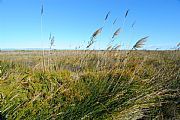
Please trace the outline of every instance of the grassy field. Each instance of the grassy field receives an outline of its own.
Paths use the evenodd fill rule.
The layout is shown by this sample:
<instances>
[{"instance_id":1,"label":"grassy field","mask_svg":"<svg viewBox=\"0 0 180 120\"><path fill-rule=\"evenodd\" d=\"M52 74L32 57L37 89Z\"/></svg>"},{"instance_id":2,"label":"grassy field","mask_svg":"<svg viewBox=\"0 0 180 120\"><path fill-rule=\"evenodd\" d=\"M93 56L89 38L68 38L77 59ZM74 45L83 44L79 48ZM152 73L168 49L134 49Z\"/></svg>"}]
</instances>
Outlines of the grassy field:
<instances>
[{"instance_id":1,"label":"grassy field","mask_svg":"<svg viewBox=\"0 0 180 120\"><path fill-rule=\"evenodd\" d=\"M45 51L44 55L42 55L42 51L0 51L0 118L0 119L17 120L24 120L22 119L33 120L37 119L46 120L54 119L65 120L90 120L95 119L100 120L104 119L111 120L134 120L139 119L144 120L149 120L154 119L161 120L180 119L180 51L139 51L135 50L131 51L121 51L117 50L105 51Z\"/></svg>"}]
</instances>

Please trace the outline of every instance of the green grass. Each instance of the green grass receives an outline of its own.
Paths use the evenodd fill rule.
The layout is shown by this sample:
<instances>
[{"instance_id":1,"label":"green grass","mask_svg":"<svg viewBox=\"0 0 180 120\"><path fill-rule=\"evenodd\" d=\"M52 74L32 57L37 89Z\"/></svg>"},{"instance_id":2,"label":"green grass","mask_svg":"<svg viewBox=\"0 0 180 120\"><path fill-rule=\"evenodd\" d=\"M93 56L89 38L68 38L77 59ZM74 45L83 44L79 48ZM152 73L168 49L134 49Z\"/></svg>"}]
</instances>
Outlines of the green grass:
<instances>
[{"instance_id":1,"label":"green grass","mask_svg":"<svg viewBox=\"0 0 180 120\"><path fill-rule=\"evenodd\" d=\"M154 119L164 120L169 119L180 119L180 96L179 92L180 86L180 51L133 51L129 53L126 51L54 51L52 55L46 55L45 58L46 71L43 73L41 51L13 51L8 53L4 52L0 52L0 111L2 112L0 116L4 119L12 120L16 119L18 120L22 119L33 120L39 119L44 120L44 119L77 120L90 120L94 119L100 120L105 119L109 120L114 119L126 120L145 119L149 120Z\"/></svg>"}]
</instances>

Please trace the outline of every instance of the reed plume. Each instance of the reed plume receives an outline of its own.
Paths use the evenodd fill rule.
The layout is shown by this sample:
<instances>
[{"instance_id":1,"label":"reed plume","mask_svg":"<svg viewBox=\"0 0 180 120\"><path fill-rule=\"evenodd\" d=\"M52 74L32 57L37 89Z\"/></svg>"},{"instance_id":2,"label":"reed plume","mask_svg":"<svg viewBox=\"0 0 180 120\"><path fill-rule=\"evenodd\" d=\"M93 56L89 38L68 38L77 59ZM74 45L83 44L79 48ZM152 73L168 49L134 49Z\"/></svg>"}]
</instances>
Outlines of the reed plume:
<instances>
[{"instance_id":1,"label":"reed plume","mask_svg":"<svg viewBox=\"0 0 180 120\"><path fill-rule=\"evenodd\" d=\"M145 43L147 40L147 39L149 36L142 38L136 42L136 44L132 47L134 48L131 48L136 50L138 48L142 48Z\"/></svg>"},{"instance_id":2,"label":"reed plume","mask_svg":"<svg viewBox=\"0 0 180 120\"><path fill-rule=\"evenodd\" d=\"M113 38L116 36L118 36L121 30L121 28L118 28L114 33L112 37Z\"/></svg>"},{"instance_id":3,"label":"reed plume","mask_svg":"<svg viewBox=\"0 0 180 120\"><path fill-rule=\"evenodd\" d=\"M131 27L134 28L134 26L136 23L136 21L134 21Z\"/></svg>"},{"instance_id":4,"label":"reed plume","mask_svg":"<svg viewBox=\"0 0 180 120\"><path fill-rule=\"evenodd\" d=\"M110 14L110 11L109 11L106 16L105 18L105 22L107 20Z\"/></svg>"},{"instance_id":5,"label":"reed plume","mask_svg":"<svg viewBox=\"0 0 180 120\"><path fill-rule=\"evenodd\" d=\"M125 19L127 17L130 10L128 9L125 14Z\"/></svg>"},{"instance_id":6,"label":"reed plume","mask_svg":"<svg viewBox=\"0 0 180 120\"><path fill-rule=\"evenodd\" d=\"M109 46L109 48L108 46L106 50L111 50L112 49L112 45Z\"/></svg>"},{"instance_id":7,"label":"reed plume","mask_svg":"<svg viewBox=\"0 0 180 120\"><path fill-rule=\"evenodd\" d=\"M95 40L94 40L102 31L103 27L102 27L98 29L92 34L91 39L88 43L87 47L85 48L89 48L94 42L95 44Z\"/></svg>"},{"instance_id":8,"label":"reed plume","mask_svg":"<svg viewBox=\"0 0 180 120\"><path fill-rule=\"evenodd\" d=\"M114 47L114 50L118 50L121 46L122 45L118 45Z\"/></svg>"},{"instance_id":9,"label":"reed plume","mask_svg":"<svg viewBox=\"0 0 180 120\"><path fill-rule=\"evenodd\" d=\"M178 42L177 47L180 47L180 43L179 44Z\"/></svg>"},{"instance_id":10,"label":"reed plume","mask_svg":"<svg viewBox=\"0 0 180 120\"><path fill-rule=\"evenodd\" d=\"M115 24L118 18L116 18L113 23L113 26Z\"/></svg>"},{"instance_id":11,"label":"reed plume","mask_svg":"<svg viewBox=\"0 0 180 120\"><path fill-rule=\"evenodd\" d=\"M49 41L50 39L50 50L54 45L54 40L55 42L54 37L53 35L51 38L51 35Z\"/></svg>"},{"instance_id":12,"label":"reed plume","mask_svg":"<svg viewBox=\"0 0 180 120\"><path fill-rule=\"evenodd\" d=\"M42 3L41 11L41 15L43 15L44 9L43 10L43 5Z\"/></svg>"},{"instance_id":13,"label":"reed plume","mask_svg":"<svg viewBox=\"0 0 180 120\"><path fill-rule=\"evenodd\" d=\"M180 50L180 43L178 43L177 46L177 50Z\"/></svg>"},{"instance_id":14,"label":"reed plume","mask_svg":"<svg viewBox=\"0 0 180 120\"><path fill-rule=\"evenodd\" d=\"M93 33L91 38L93 39L97 37L97 35L99 35L102 31L103 27L102 27L98 29Z\"/></svg>"}]
</instances>

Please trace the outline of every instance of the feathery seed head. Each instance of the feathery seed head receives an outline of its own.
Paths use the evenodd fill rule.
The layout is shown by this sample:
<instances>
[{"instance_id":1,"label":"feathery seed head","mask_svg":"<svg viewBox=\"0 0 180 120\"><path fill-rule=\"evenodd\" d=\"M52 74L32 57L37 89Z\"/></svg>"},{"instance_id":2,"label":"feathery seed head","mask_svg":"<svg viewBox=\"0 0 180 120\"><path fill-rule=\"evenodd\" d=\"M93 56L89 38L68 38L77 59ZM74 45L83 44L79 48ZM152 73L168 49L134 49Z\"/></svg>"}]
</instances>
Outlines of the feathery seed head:
<instances>
[{"instance_id":1,"label":"feathery seed head","mask_svg":"<svg viewBox=\"0 0 180 120\"><path fill-rule=\"evenodd\" d=\"M114 49L114 50L118 50L121 46L122 45L117 45Z\"/></svg>"},{"instance_id":2,"label":"feathery seed head","mask_svg":"<svg viewBox=\"0 0 180 120\"><path fill-rule=\"evenodd\" d=\"M118 28L114 33L112 38L114 38L114 37L119 35L121 28Z\"/></svg>"},{"instance_id":3,"label":"feathery seed head","mask_svg":"<svg viewBox=\"0 0 180 120\"><path fill-rule=\"evenodd\" d=\"M136 43L133 47L133 49L142 48L145 43L147 40L147 39L149 36L142 38L136 42Z\"/></svg>"},{"instance_id":4,"label":"feathery seed head","mask_svg":"<svg viewBox=\"0 0 180 120\"><path fill-rule=\"evenodd\" d=\"M180 47L180 43L179 44L178 42L177 47Z\"/></svg>"},{"instance_id":5,"label":"feathery seed head","mask_svg":"<svg viewBox=\"0 0 180 120\"><path fill-rule=\"evenodd\" d=\"M93 33L92 38L94 38L102 32L103 27L102 27L98 29Z\"/></svg>"},{"instance_id":6,"label":"feathery seed head","mask_svg":"<svg viewBox=\"0 0 180 120\"><path fill-rule=\"evenodd\" d=\"M110 14L110 11L109 11L106 16L105 18L105 22L107 20Z\"/></svg>"},{"instance_id":7,"label":"feathery seed head","mask_svg":"<svg viewBox=\"0 0 180 120\"><path fill-rule=\"evenodd\" d=\"M110 50L112 47L112 46L110 46L106 48L108 49L106 50Z\"/></svg>"},{"instance_id":8,"label":"feathery seed head","mask_svg":"<svg viewBox=\"0 0 180 120\"><path fill-rule=\"evenodd\" d=\"M125 14L125 19L127 17L130 10L128 9Z\"/></svg>"},{"instance_id":9,"label":"feathery seed head","mask_svg":"<svg viewBox=\"0 0 180 120\"><path fill-rule=\"evenodd\" d=\"M113 23L113 26L115 24L118 18L116 18Z\"/></svg>"}]
</instances>

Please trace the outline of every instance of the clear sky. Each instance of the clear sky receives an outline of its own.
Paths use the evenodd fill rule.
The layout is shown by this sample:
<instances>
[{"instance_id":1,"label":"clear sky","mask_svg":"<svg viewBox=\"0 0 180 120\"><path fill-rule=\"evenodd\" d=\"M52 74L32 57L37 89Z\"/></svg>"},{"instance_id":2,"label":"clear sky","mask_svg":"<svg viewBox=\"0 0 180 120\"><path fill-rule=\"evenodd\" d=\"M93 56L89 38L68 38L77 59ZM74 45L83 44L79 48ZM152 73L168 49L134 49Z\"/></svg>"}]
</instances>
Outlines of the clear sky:
<instances>
[{"instance_id":1,"label":"clear sky","mask_svg":"<svg viewBox=\"0 0 180 120\"><path fill-rule=\"evenodd\" d=\"M74 48L82 45L86 46L93 32L100 27L104 26L101 35L97 37L96 42L93 48L101 49L106 48L109 41L112 36L114 31L120 27L122 28L122 30L118 37L117 37L112 45L121 44L123 48L129 48L138 40L143 37L149 36L148 40L144 48L147 49L154 49L158 48L163 49L169 49L177 45L180 41L180 0L4 0L0 0L0 48L39 48L43 47L48 48L49 46L49 42L48 38L50 33L55 36L55 48L58 49L74 49ZM43 32L41 38L41 13L40 15L42 1L44 5L44 11L42 21L42 28ZM109 10L111 12L108 19L106 23L104 23L104 19ZM130 9L129 13L126 20L124 18L127 9ZM113 21L118 17L116 24L112 25ZM131 27L134 21L137 21L133 28Z\"/></svg>"}]
</instances>

